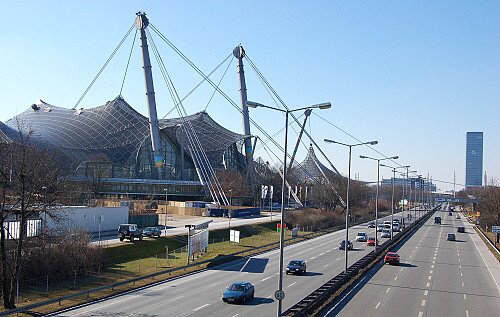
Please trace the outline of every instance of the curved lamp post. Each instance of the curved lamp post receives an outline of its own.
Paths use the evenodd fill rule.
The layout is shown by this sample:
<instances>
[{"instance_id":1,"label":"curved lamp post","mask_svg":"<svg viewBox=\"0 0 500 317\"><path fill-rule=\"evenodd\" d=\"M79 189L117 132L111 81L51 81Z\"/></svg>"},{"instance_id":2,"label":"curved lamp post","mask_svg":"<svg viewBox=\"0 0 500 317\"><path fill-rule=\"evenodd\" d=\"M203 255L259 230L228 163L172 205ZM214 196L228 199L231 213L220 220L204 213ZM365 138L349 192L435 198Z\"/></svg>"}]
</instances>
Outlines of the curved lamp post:
<instances>
[{"instance_id":1,"label":"curved lamp post","mask_svg":"<svg viewBox=\"0 0 500 317\"><path fill-rule=\"evenodd\" d=\"M349 211L350 211L349 207L350 185L351 160L352 147L362 145L374 145L378 144L378 141L372 141L355 144L347 144L327 139L323 140L328 143L333 143L349 147L348 168L348 179L346 203L346 230L345 245L344 243L345 249L345 274L347 274L348 264L348 241L349 241L348 237Z\"/></svg>"},{"instance_id":2,"label":"curved lamp post","mask_svg":"<svg viewBox=\"0 0 500 317\"><path fill-rule=\"evenodd\" d=\"M284 148L283 171L282 193L281 202L281 215L280 242L280 251L279 274L279 280L278 291L282 292L283 270L283 261L284 239L284 216L286 177L286 173L287 145L288 123L288 119L289 113L301 110L312 109L316 108L323 109L327 109L331 107L331 103L324 103L313 105L308 107L304 107L290 110L288 109L281 109L264 105L262 104L250 101L246 101L246 105L253 108L262 107L267 108L285 113L285 125ZM282 299L278 299L278 305L277 316L281 316L282 308Z\"/></svg>"}]
</instances>

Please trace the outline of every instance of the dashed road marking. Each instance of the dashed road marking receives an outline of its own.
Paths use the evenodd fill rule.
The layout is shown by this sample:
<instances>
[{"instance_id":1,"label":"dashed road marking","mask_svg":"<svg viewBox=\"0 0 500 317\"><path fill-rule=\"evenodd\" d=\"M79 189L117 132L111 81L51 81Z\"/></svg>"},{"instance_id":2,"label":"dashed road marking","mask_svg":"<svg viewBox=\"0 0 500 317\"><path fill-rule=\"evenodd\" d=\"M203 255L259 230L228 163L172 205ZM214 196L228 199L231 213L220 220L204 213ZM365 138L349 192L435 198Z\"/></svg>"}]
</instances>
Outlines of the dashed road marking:
<instances>
[{"instance_id":1,"label":"dashed road marking","mask_svg":"<svg viewBox=\"0 0 500 317\"><path fill-rule=\"evenodd\" d=\"M264 281L271 278L271 276L269 276L263 279L260 280L263 281Z\"/></svg>"},{"instance_id":2,"label":"dashed road marking","mask_svg":"<svg viewBox=\"0 0 500 317\"><path fill-rule=\"evenodd\" d=\"M396 281L398 277L396 276L394 279L394 281Z\"/></svg>"},{"instance_id":3,"label":"dashed road marking","mask_svg":"<svg viewBox=\"0 0 500 317\"><path fill-rule=\"evenodd\" d=\"M236 314L231 317L233 317L239 316L239 313Z\"/></svg>"},{"instance_id":4,"label":"dashed road marking","mask_svg":"<svg viewBox=\"0 0 500 317\"><path fill-rule=\"evenodd\" d=\"M378 308L381 303L382 302L378 302L378 303L375 308L375 309L379 309Z\"/></svg>"},{"instance_id":5,"label":"dashed road marking","mask_svg":"<svg viewBox=\"0 0 500 317\"><path fill-rule=\"evenodd\" d=\"M390 288L390 286L386 291L386 293L389 292Z\"/></svg>"},{"instance_id":6,"label":"dashed road marking","mask_svg":"<svg viewBox=\"0 0 500 317\"><path fill-rule=\"evenodd\" d=\"M323 266L326 268L329 264L327 264Z\"/></svg>"},{"instance_id":7,"label":"dashed road marking","mask_svg":"<svg viewBox=\"0 0 500 317\"><path fill-rule=\"evenodd\" d=\"M290 287L295 284L297 283L295 282L294 282L291 284L287 286Z\"/></svg>"},{"instance_id":8,"label":"dashed road marking","mask_svg":"<svg viewBox=\"0 0 500 317\"><path fill-rule=\"evenodd\" d=\"M462 282L462 286L464 287L464 282Z\"/></svg>"},{"instance_id":9,"label":"dashed road marking","mask_svg":"<svg viewBox=\"0 0 500 317\"><path fill-rule=\"evenodd\" d=\"M318 256L321 256L325 254L326 253L322 253Z\"/></svg>"},{"instance_id":10,"label":"dashed road marking","mask_svg":"<svg viewBox=\"0 0 500 317\"><path fill-rule=\"evenodd\" d=\"M204 304L206 305L203 305L197 308L193 309L193 311L197 311L205 307L209 306L209 304Z\"/></svg>"},{"instance_id":11,"label":"dashed road marking","mask_svg":"<svg viewBox=\"0 0 500 317\"><path fill-rule=\"evenodd\" d=\"M432 278L432 276L430 276L429 275L428 280L431 280Z\"/></svg>"},{"instance_id":12,"label":"dashed road marking","mask_svg":"<svg viewBox=\"0 0 500 317\"><path fill-rule=\"evenodd\" d=\"M426 302L425 298L423 301L422 299L421 306L425 306Z\"/></svg>"},{"instance_id":13,"label":"dashed road marking","mask_svg":"<svg viewBox=\"0 0 500 317\"><path fill-rule=\"evenodd\" d=\"M434 265L431 265L431 268L434 268Z\"/></svg>"},{"instance_id":14,"label":"dashed road marking","mask_svg":"<svg viewBox=\"0 0 500 317\"><path fill-rule=\"evenodd\" d=\"M433 270L430 270L430 274L434 273L433 272Z\"/></svg>"},{"instance_id":15,"label":"dashed road marking","mask_svg":"<svg viewBox=\"0 0 500 317\"><path fill-rule=\"evenodd\" d=\"M428 290L425 290L424 292L424 296L427 296L428 294Z\"/></svg>"},{"instance_id":16,"label":"dashed road marking","mask_svg":"<svg viewBox=\"0 0 500 317\"><path fill-rule=\"evenodd\" d=\"M463 276L462 272L461 271L460 275Z\"/></svg>"},{"instance_id":17,"label":"dashed road marking","mask_svg":"<svg viewBox=\"0 0 500 317\"><path fill-rule=\"evenodd\" d=\"M426 283L426 287L430 287L430 283L428 283L430 282Z\"/></svg>"},{"instance_id":18,"label":"dashed road marking","mask_svg":"<svg viewBox=\"0 0 500 317\"><path fill-rule=\"evenodd\" d=\"M317 257L313 257L309 260L312 260L316 258Z\"/></svg>"},{"instance_id":19,"label":"dashed road marking","mask_svg":"<svg viewBox=\"0 0 500 317\"><path fill-rule=\"evenodd\" d=\"M403 269L402 267L400 271L403 271Z\"/></svg>"},{"instance_id":20,"label":"dashed road marking","mask_svg":"<svg viewBox=\"0 0 500 317\"><path fill-rule=\"evenodd\" d=\"M469 313L467 309L466 312L466 317L469 317Z\"/></svg>"},{"instance_id":21,"label":"dashed road marking","mask_svg":"<svg viewBox=\"0 0 500 317\"><path fill-rule=\"evenodd\" d=\"M168 300L170 301L174 301L183 297L185 296L181 296Z\"/></svg>"},{"instance_id":22,"label":"dashed road marking","mask_svg":"<svg viewBox=\"0 0 500 317\"><path fill-rule=\"evenodd\" d=\"M466 294L463 294L464 300L466 300Z\"/></svg>"},{"instance_id":23,"label":"dashed road marking","mask_svg":"<svg viewBox=\"0 0 500 317\"><path fill-rule=\"evenodd\" d=\"M340 260L342 258L340 257L335 260Z\"/></svg>"}]
</instances>

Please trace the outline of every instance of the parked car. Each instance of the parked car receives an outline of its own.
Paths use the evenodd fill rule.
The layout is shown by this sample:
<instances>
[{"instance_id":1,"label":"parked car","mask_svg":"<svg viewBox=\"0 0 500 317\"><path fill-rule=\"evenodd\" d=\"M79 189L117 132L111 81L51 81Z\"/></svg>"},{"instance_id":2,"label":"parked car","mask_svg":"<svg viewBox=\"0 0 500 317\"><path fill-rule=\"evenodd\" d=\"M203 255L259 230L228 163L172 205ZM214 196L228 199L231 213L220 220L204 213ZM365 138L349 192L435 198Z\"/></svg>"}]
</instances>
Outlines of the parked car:
<instances>
[{"instance_id":1,"label":"parked car","mask_svg":"<svg viewBox=\"0 0 500 317\"><path fill-rule=\"evenodd\" d=\"M306 262L303 260L291 260L287 266L286 270L286 274L305 274L307 270L306 266Z\"/></svg>"},{"instance_id":2,"label":"parked car","mask_svg":"<svg viewBox=\"0 0 500 317\"><path fill-rule=\"evenodd\" d=\"M384 238L389 238L391 237L391 233L390 229L384 229L382 232L381 237Z\"/></svg>"},{"instance_id":3,"label":"parked car","mask_svg":"<svg viewBox=\"0 0 500 317\"><path fill-rule=\"evenodd\" d=\"M345 240L342 240L342 241L339 246L339 250L345 250ZM349 239L348 244L348 250L352 250L353 249L353 245L351 241Z\"/></svg>"},{"instance_id":4,"label":"parked car","mask_svg":"<svg viewBox=\"0 0 500 317\"><path fill-rule=\"evenodd\" d=\"M375 237L368 237L367 242L367 246L375 246Z\"/></svg>"},{"instance_id":5,"label":"parked car","mask_svg":"<svg viewBox=\"0 0 500 317\"><path fill-rule=\"evenodd\" d=\"M384 260L384 264L388 264L386 263L398 265L400 264L400 257L397 253L389 252L385 255Z\"/></svg>"},{"instance_id":6,"label":"parked car","mask_svg":"<svg viewBox=\"0 0 500 317\"><path fill-rule=\"evenodd\" d=\"M439 224L441 224L441 217L435 217L434 219L434 223Z\"/></svg>"},{"instance_id":7,"label":"parked car","mask_svg":"<svg viewBox=\"0 0 500 317\"><path fill-rule=\"evenodd\" d=\"M370 223L369 221L368 227L371 228L375 228L375 223L376 222L372 221Z\"/></svg>"},{"instance_id":8,"label":"parked car","mask_svg":"<svg viewBox=\"0 0 500 317\"><path fill-rule=\"evenodd\" d=\"M447 236L447 240L450 241L455 241L456 239L455 234L451 233L448 233Z\"/></svg>"},{"instance_id":9,"label":"parked car","mask_svg":"<svg viewBox=\"0 0 500 317\"><path fill-rule=\"evenodd\" d=\"M457 232L460 233L465 233L465 227L461 226L460 226L458 227L457 228Z\"/></svg>"},{"instance_id":10,"label":"parked car","mask_svg":"<svg viewBox=\"0 0 500 317\"><path fill-rule=\"evenodd\" d=\"M364 232L359 232L356 237L355 240L355 241L360 242L366 242L367 240L367 234Z\"/></svg>"},{"instance_id":11,"label":"parked car","mask_svg":"<svg viewBox=\"0 0 500 317\"><path fill-rule=\"evenodd\" d=\"M140 240L144 239L143 238L142 230L138 229L137 224L120 224L118 230L118 236L121 242L125 239L129 239L130 241L134 241L135 238L138 238Z\"/></svg>"},{"instance_id":12,"label":"parked car","mask_svg":"<svg viewBox=\"0 0 500 317\"><path fill-rule=\"evenodd\" d=\"M248 282L237 282L229 286L222 296L222 300L228 303L233 302L237 302L244 303L248 300L254 299L255 290L254 285Z\"/></svg>"},{"instance_id":13,"label":"parked car","mask_svg":"<svg viewBox=\"0 0 500 317\"><path fill-rule=\"evenodd\" d=\"M143 235L149 237L160 237L161 235L161 229L157 227L148 227L143 230Z\"/></svg>"}]
</instances>

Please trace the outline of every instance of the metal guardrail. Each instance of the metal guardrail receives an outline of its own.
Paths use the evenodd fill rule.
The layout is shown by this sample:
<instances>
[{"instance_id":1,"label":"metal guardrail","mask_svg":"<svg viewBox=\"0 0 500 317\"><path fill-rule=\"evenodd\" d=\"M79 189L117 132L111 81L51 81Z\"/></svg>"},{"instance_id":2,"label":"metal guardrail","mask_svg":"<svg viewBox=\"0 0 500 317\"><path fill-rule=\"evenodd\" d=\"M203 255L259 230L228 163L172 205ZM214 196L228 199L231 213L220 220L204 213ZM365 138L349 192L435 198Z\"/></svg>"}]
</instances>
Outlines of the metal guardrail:
<instances>
[{"instance_id":1,"label":"metal guardrail","mask_svg":"<svg viewBox=\"0 0 500 317\"><path fill-rule=\"evenodd\" d=\"M395 245L399 243L409 234L411 233L429 218L436 209L433 209L423 216L418 220L394 236L394 238L383 243L377 251L372 251L350 266L347 270L347 274L343 272L339 274L310 294L293 306L284 312L282 316L291 316L295 317L304 316L319 308L324 301L340 289L343 285L354 277L363 268L369 269L375 264L374 261L377 257L384 253Z\"/></svg>"},{"instance_id":2,"label":"metal guardrail","mask_svg":"<svg viewBox=\"0 0 500 317\"><path fill-rule=\"evenodd\" d=\"M270 249L274 249L279 247L279 241L257 247L229 254L224 256L203 261L184 266L161 271L111 284L79 292L49 300L24 306L0 312L0 316L7 316L12 314L25 313L37 308L49 305L78 297L85 296L89 297L93 293L110 289L123 285L134 283L146 279L153 279L157 276L171 273L188 269L189 268L198 266L216 261L221 261L232 258L236 256L241 255L247 252L254 252L260 249L267 251ZM310 233L296 237L285 239L285 243L294 240L298 242L303 239L307 239L341 229L343 225L334 227L320 230L320 231Z\"/></svg>"}]
</instances>

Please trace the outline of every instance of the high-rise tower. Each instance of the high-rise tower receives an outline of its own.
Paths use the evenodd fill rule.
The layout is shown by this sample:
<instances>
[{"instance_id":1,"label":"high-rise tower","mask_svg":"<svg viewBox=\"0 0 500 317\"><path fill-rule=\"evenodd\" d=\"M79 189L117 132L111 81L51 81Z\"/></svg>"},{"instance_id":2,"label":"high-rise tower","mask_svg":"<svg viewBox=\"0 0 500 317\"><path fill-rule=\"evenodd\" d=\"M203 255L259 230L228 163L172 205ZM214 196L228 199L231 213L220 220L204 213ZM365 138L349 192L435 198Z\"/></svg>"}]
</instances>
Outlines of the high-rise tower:
<instances>
[{"instance_id":1,"label":"high-rise tower","mask_svg":"<svg viewBox=\"0 0 500 317\"><path fill-rule=\"evenodd\" d=\"M466 139L466 178L465 182L466 186L482 186L483 168L483 132L467 132Z\"/></svg>"}]
</instances>

